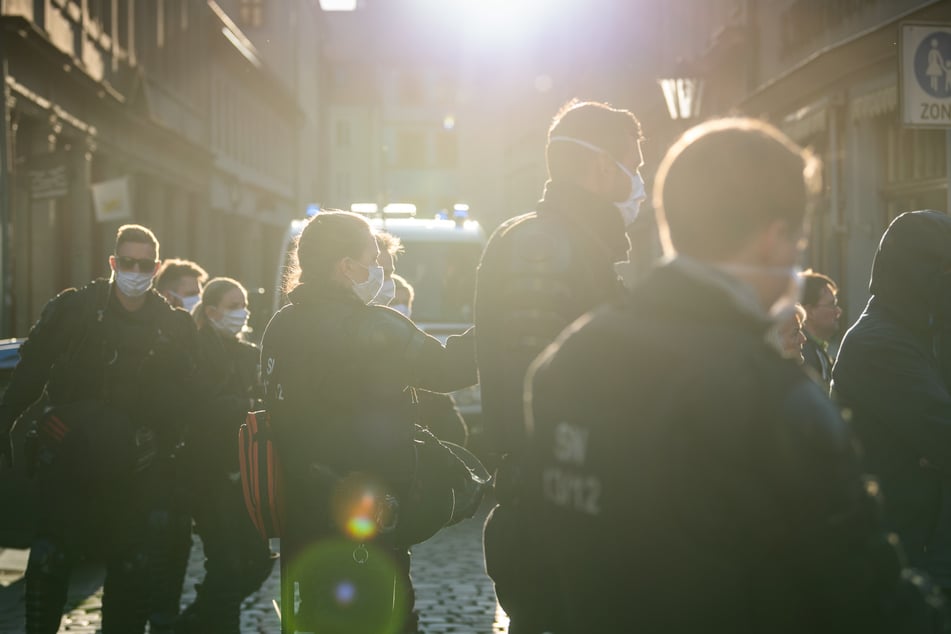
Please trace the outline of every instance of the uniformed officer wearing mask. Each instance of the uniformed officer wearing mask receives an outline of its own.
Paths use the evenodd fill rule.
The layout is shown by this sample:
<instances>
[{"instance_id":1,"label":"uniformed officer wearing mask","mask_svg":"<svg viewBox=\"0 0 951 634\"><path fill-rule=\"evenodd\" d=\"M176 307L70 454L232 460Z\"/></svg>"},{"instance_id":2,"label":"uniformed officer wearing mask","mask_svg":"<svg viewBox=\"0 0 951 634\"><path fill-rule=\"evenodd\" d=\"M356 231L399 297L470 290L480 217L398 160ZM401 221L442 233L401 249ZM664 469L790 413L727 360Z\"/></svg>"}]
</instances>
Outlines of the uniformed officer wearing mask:
<instances>
[{"instance_id":1,"label":"uniformed officer wearing mask","mask_svg":"<svg viewBox=\"0 0 951 634\"><path fill-rule=\"evenodd\" d=\"M462 368L453 347L471 345L471 338L450 337L445 346L394 310L373 304L385 282L378 243L368 220L351 212L327 211L314 216L301 233L288 286L288 303L269 321L262 342L262 369L275 446L283 464L287 515L281 555L292 579L284 578L285 584L297 581L301 600L297 612L285 610L283 618L298 630L347 632L415 631L407 547L421 539L418 532L410 535L413 499L427 507L426 483L418 480L416 405L408 396L408 387L447 392L476 383L475 361ZM393 508L392 499L400 506L394 523L376 520L382 515L368 509Z\"/></svg>"},{"instance_id":2,"label":"uniformed officer wearing mask","mask_svg":"<svg viewBox=\"0 0 951 634\"><path fill-rule=\"evenodd\" d=\"M518 565L515 555L531 549L533 545L513 538L518 520L517 479L518 462L523 443L523 387L527 366L565 327L587 312L624 294L614 264L628 259L629 241L625 230L635 221L646 191L638 170L642 164L640 124L633 114L601 103L572 101L556 115L550 128L546 153L549 180L535 211L506 221L491 235L478 271L475 318L483 417L495 464L502 463L496 479L496 496L500 503L486 524L484 541L487 571L494 580L498 599L519 632L541 632L556 612L547 585L550 574Z\"/></svg>"},{"instance_id":3,"label":"uniformed officer wearing mask","mask_svg":"<svg viewBox=\"0 0 951 634\"><path fill-rule=\"evenodd\" d=\"M16 418L46 390L51 408L38 422L36 467L40 497L37 531L26 571L26 633L53 634L58 630L72 565L84 551L103 549L107 566L102 608L104 633L126 634L144 631L148 606L149 583L163 568L156 552L169 522L170 457L181 436L181 426L197 400L192 383L197 332L189 314L172 309L151 287L159 262L159 244L151 230L139 225L124 225L118 229L114 254L109 257L112 279L97 279L80 289L66 289L48 303L20 351L21 359L0 404L0 449L9 460L9 429Z\"/></svg>"},{"instance_id":4,"label":"uniformed officer wearing mask","mask_svg":"<svg viewBox=\"0 0 951 634\"><path fill-rule=\"evenodd\" d=\"M895 539L880 522L876 506L877 486L869 486L860 467L849 424L801 366L779 356L764 337L797 299L798 271L810 203L821 189L819 162L771 125L749 118L711 120L684 133L668 152L657 172L654 205L666 255L626 298L574 323L531 365L526 381L527 466L523 474L522 501L530 510L520 528L555 581L548 601L561 609L549 630L562 634L598 632L829 634L841 633L945 632L940 595L920 574L906 569ZM904 429L915 407L906 401L888 422ZM897 501L905 507L925 490L920 486ZM880 353L877 365L892 366L898 357ZM937 434L931 443L937 456L947 452ZM882 383L876 401L895 399ZM535 561L518 556L516 565L539 567ZM951 224L945 215L943 232L951 236ZM901 436L888 434L890 447Z\"/></svg>"},{"instance_id":5,"label":"uniformed officer wearing mask","mask_svg":"<svg viewBox=\"0 0 951 634\"><path fill-rule=\"evenodd\" d=\"M214 632L218 634L238 634L240 630L240 608L242 600L255 591L269 575L273 564L268 544L260 538L249 518L243 503L238 461L238 431L248 412L261 409L260 400L263 396L258 348L241 337L249 316L246 289L236 280L221 277L210 280L202 290L201 301L193 308L193 316L198 326L202 363L198 378L205 398L195 424L188 431L181 461L187 484L189 508L202 542L205 555L205 577L197 589L196 599L184 612L175 630L177 634Z\"/></svg>"},{"instance_id":6,"label":"uniformed officer wearing mask","mask_svg":"<svg viewBox=\"0 0 951 634\"><path fill-rule=\"evenodd\" d=\"M209 277L203 268L193 261L175 258L164 260L154 278L154 287L173 307L180 308L190 312L200 300L202 288Z\"/></svg>"}]
</instances>

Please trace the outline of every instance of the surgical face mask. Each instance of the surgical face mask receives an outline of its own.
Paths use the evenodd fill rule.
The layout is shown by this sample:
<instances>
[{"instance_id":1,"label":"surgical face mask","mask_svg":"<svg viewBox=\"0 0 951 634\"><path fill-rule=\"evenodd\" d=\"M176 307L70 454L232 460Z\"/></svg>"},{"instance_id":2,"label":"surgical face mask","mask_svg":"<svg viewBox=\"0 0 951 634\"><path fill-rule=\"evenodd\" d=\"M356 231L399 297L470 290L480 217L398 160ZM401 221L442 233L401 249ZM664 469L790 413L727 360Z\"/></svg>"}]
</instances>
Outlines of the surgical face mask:
<instances>
[{"instance_id":1,"label":"surgical face mask","mask_svg":"<svg viewBox=\"0 0 951 634\"><path fill-rule=\"evenodd\" d=\"M618 166L630 180L630 192L626 200L613 203L618 210L626 227L630 226L638 217L641 204L646 198L646 189L642 178L638 172L633 173L626 167L601 148L595 145L573 137L561 136L550 137L550 142L568 142L576 144L596 152L603 153L612 158Z\"/></svg>"},{"instance_id":2,"label":"surgical face mask","mask_svg":"<svg viewBox=\"0 0 951 634\"><path fill-rule=\"evenodd\" d=\"M411 314L409 306L406 304L396 304L389 307L402 314L408 318L410 318Z\"/></svg>"},{"instance_id":3,"label":"surgical face mask","mask_svg":"<svg viewBox=\"0 0 951 634\"><path fill-rule=\"evenodd\" d=\"M353 290L358 297L367 305L375 298L382 288L384 272L382 266L369 266L363 265L358 262L358 264L368 269L368 278L365 282L359 283L351 281Z\"/></svg>"},{"instance_id":4,"label":"surgical face mask","mask_svg":"<svg viewBox=\"0 0 951 634\"><path fill-rule=\"evenodd\" d=\"M628 197L625 201L614 203L621 215L626 227L632 225L639 215L640 208L642 203L646 197L645 185L642 178L639 173L632 173L618 161L617 165L630 178L630 193Z\"/></svg>"},{"instance_id":5,"label":"surgical face mask","mask_svg":"<svg viewBox=\"0 0 951 634\"><path fill-rule=\"evenodd\" d=\"M395 298L396 288L395 282L392 278L383 281L381 288L373 300L373 303L380 305L388 305Z\"/></svg>"},{"instance_id":6,"label":"surgical face mask","mask_svg":"<svg viewBox=\"0 0 951 634\"><path fill-rule=\"evenodd\" d=\"M114 271L114 281L120 292L124 295L131 298L139 297L146 293L151 286L153 277L152 273L146 273L131 271L117 271Z\"/></svg>"},{"instance_id":7,"label":"surgical face mask","mask_svg":"<svg viewBox=\"0 0 951 634\"><path fill-rule=\"evenodd\" d=\"M193 309L200 301L200 296L199 294L183 296L169 290L169 294L176 298L182 305L182 308L188 312L191 313Z\"/></svg>"},{"instance_id":8,"label":"surgical face mask","mask_svg":"<svg viewBox=\"0 0 951 634\"><path fill-rule=\"evenodd\" d=\"M243 330L249 315L249 311L245 308L226 311L220 319L209 319L210 322L220 333L234 336Z\"/></svg>"},{"instance_id":9,"label":"surgical face mask","mask_svg":"<svg viewBox=\"0 0 951 634\"><path fill-rule=\"evenodd\" d=\"M769 311L770 315L775 317L789 310L801 301L804 280L801 267L797 266L784 267L776 266L757 266L751 265L730 264L718 266L725 272L743 275L756 275L774 278L788 278L787 286L780 297L775 300Z\"/></svg>"}]
</instances>

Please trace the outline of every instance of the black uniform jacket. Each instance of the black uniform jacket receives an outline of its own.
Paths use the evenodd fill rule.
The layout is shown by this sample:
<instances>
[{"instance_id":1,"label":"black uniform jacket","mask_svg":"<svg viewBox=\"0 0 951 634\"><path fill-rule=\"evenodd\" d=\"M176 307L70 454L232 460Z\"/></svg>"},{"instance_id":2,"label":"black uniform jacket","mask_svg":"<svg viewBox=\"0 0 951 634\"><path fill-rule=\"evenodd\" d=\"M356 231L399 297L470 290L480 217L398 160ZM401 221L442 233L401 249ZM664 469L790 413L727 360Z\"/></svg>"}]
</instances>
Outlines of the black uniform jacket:
<instances>
[{"instance_id":1,"label":"black uniform jacket","mask_svg":"<svg viewBox=\"0 0 951 634\"><path fill-rule=\"evenodd\" d=\"M0 429L7 427L46 390L52 405L63 405L85 400L99 400L127 415L136 427L145 426L155 430L163 450L171 451L180 439L183 422L196 400L196 391L193 379L196 366L197 332L188 312L171 308L154 290L146 294L144 307L134 312L127 312L116 299L114 289L108 280L98 279L79 289L67 289L48 302L20 351L20 359L0 406Z\"/></svg>"},{"instance_id":2,"label":"black uniform jacket","mask_svg":"<svg viewBox=\"0 0 951 634\"><path fill-rule=\"evenodd\" d=\"M912 212L898 217L883 236L873 264L870 288L872 296L864 312L844 337L833 372L833 393L851 413L852 423L863 447L865 469L878 479L883 493L886 524L900 535L912 563L925 569L944 587L951 588L951 390L941 374L936 339L947 316L941 315L942 274L951 271L951 218L939 212Z\"/></svg>"},{"instance_id":3,"label":"black uniform jacket","mask_svg":"<svg viewBox=\"0 0 951 634\"><path fill-rule=\"evenodd\" d=\"M354 470L378 475L397 495L408 491L416 464L412 441L417 415L414 400L407 391L414 386L444 393L474 384L476 375L471 335L450 337L445 347L401 314L384 306L364 305L350 289L304 283L289 294L290 304L282 308L268 324L262 343L262 368L266 389L265 404L270 413L278 447L285 464L289 490L300 484L315 463L325 466L342 476Z\"/></svg>"},{"instance_id":4,"label":"black uniform jacket","mask_svg":"<svg viewBox=\"0 0 951 634\"><path fill-rule=\"evenodd\" d=\"M201 363L196 377L203 393L200 411L188 433L185 452L189 466L197 475L206 476L210 474L224 475L238 471L238 431L249 410L260 409L263 387L260 376L260 351L256 346L239 338L219 333L208 323L198 330L198 337Z\"/></svg>"},{"instance_id":5,"label":"black uniform jacket","mask_svg":"<svg viewBox=\"0 0 951 634\"><path fill-rule=\"evenodd\" d=\"M544 545L542 555L554 568L560 595L551 599L563 612L554 632L747 633L894 632L891 610L905 609L897 589L900 564L876 520L875 506L861 478L848 429L831 402L794 362L781 358L764 338L770 323L760 311L749 309L738 282L695 263L689 268L677 261L654 270L629 300L580 320L543 354L529 373L528 429L531 451L525 486L525 529ZM898 602L887 610L880 597Z\"/></svg>"},{"instance_id":6,"label":"black uniform jacket","mask_svg":"<svg viewBox=\"0 0 951 634\"><path fill-rule=\"evenodd\" d=\"M525 372L532 360L569 324L586 312L625 292L614 268L615 263L626 259L630 246L621 217L614 205L574 185L549 182L536 212L511 219L496 229L488 243L479 266L475 310L477 353L484 425L493 451L506 454L521 446L522 394Z\"/></svg>"}]
</instances>

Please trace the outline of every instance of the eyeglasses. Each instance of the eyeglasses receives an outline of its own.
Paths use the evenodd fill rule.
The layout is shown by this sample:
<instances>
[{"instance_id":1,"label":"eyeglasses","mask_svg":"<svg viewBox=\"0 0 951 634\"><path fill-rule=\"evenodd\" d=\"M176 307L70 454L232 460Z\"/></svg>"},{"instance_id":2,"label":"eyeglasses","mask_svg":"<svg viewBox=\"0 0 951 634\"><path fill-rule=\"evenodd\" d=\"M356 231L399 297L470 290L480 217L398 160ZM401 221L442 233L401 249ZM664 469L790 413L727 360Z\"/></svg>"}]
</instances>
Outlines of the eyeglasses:
<instances>
[{"instance_id":1,"label":"eyeglasses","mask_svg":"<svg viewBox=\"0 0 951 634\"><path fill-rule=\"evenodd\" d=\"M154 268L157 262L157 260L146 258L134 258L126 256L115 256L118 269L124 271L131 271L136 269L140 272L151 272Z\"/></svg>"}]
</instances>

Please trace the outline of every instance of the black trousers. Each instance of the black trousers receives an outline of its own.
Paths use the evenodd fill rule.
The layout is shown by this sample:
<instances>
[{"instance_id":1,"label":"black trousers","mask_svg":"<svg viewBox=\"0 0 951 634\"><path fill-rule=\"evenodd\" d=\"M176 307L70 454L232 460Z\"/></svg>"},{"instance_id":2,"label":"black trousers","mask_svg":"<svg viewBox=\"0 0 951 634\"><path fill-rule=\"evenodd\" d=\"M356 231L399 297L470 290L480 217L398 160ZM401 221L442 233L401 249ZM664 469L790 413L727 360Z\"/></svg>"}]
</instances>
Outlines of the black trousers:
<instances>
[{"instance_id":1,"label":"black trousers","mask_svg":"<svg viewBox=\"0 0 951 634\"><path fill-rule=\"evenodd\" d=\"M493 580L498 601L510 619L510 633L515 634L539 634L552 629L557 622L558 594L553 575L545 573L543 565L544 557L532 554L539 541L527 537L526 531L521 530L518 503L509 502L496 505L487 518L484 526L483 543L486 571Z\"/></svg>"},{"instance_id":2,"label":"black trousers","mask_svg":"<svg viewBox=\"0 0 951 634\"><path fill-rule=\"evenodd\" d=\"M102 612L102 630L104 634L133 634L144 631L151 600L149 583L162 559L161 544L169 527L169 481L165 466L159 463L119 481L104 482L84 477L74 464L46 453L37 466L38 492L41 502L37 520L37 535L32 546L26 573L26 590L25 631L29 634L56 634L64 608L72 568L83 557L101 558L106 565Z\"/></svg>"},{"instance_id":3,"label":"black trousers","mask_svg":"<svg viewBox=\"0 0 951 634\"><path fill-rule=\"evenodd\" d=\"M198 588L196 599L183 613L177 631L210 634L238 634L240 629L240 608L243 600L258 589L271 573L275 561L268 545L251 523L244 506L240 482L228 478L226 474L219 474L209 485L199 490L192 510L197 531L202 540L205 558L205 576Z\"/></svg>"}]
</instances>

